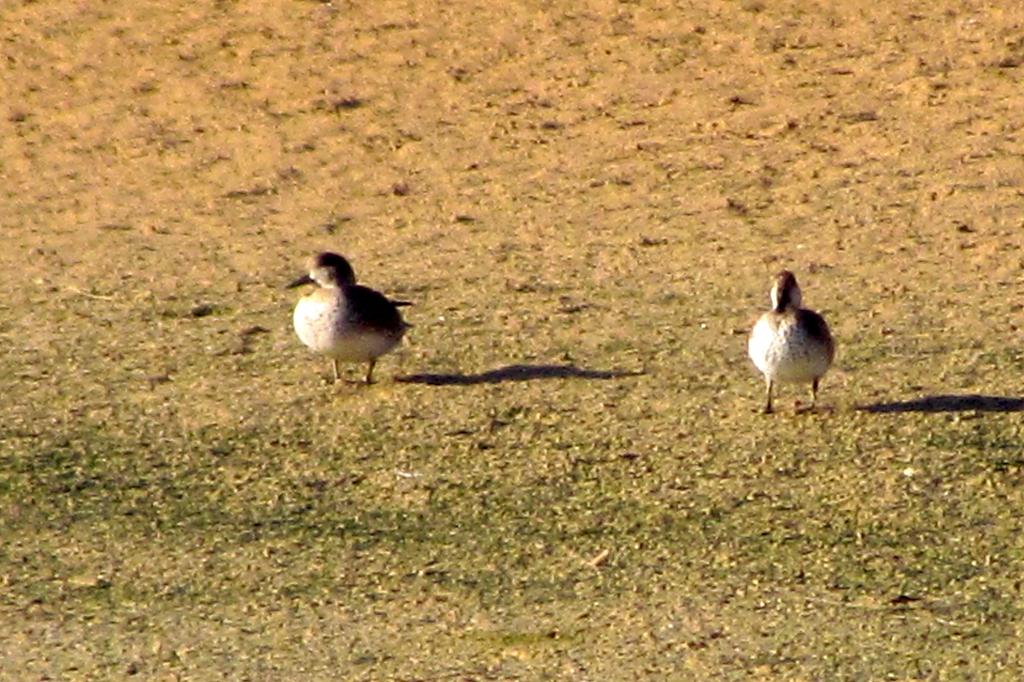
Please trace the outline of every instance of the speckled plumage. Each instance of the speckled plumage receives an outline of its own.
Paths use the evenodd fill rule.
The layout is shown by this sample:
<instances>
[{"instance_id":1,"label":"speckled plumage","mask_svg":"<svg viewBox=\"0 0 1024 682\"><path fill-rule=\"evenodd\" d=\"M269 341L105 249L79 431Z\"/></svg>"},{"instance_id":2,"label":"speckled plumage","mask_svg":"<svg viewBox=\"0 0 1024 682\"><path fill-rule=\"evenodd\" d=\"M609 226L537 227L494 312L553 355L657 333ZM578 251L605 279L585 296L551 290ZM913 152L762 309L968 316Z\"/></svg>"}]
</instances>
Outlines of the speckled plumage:
<instances>
[{"instance_id":1,"label":"speckled plumage","mask_svg":"<svg viewBox=\"0 0 1024 682\"><path fill-rule=\"evenodd\" d=\"M748 342L748 353L755 366L764 375L766 382L766 397L765 412L772 412L772 394L775 383L811 383L812 407L815 403L819 381L829 368L834 358L834 343L825 319L815 312L801 307L801 292L794 275L786 270L777 275L771 292L772 310L763 314L754 326Z\"/></svg>"},{"instance_id":2,"label":"speckled plumage","mask_svg":"<svg viewBox=\"0 0 1024 682\"><path fill-rule=\"evenodd\" d=\"M400 343L408 326L401 317L398 307L409 303L392 301L379 292L355 283L355 275L347 261L339 255L327 252L317 255L310 264L309 273L293 282L290 287L313 283L319 288L301 299L294 308L293 325L300 340L313 351L331 357L336 381L339 377L338 362L368 362L366 383L370 383L377 358L387 353Z\"/></svg>"}]
</instances>

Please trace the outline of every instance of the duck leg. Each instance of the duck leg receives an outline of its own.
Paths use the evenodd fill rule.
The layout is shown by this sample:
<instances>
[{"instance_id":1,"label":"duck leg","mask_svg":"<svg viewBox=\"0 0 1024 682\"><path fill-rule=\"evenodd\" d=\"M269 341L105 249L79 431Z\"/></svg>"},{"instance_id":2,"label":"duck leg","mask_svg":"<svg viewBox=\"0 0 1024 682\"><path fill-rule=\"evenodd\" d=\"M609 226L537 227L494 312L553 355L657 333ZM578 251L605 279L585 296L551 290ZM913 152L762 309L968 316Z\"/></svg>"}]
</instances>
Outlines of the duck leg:
<instances>
[{"instance_id":1,"label":"duck leg","mask_svg":"<svg viewBox=\"0 0 1024 682\"><path fill-rule=\"evenodd\" d=\"M337 358L333 358L333 371L334 381L336 382L340 380L339 364Z\"/></svg>"},{"instance_id":2,"label":"duck leg","mask_svg":"<svg viewBox=\"0 0 1024 682\"><path fill-rule=\"evenodd\" d=\"M376 363L376 359L371 359L368 363L368 367L365 379L365 384L369 385L373 383L372 378L372 374Z\"/></svg>"},{"instance_id":3,"label":"duck leg","mask_svg":"<svg viewBox=\"0 0 1024 682\"><path fill-rule=\"evenodd\" d=\"M762 412L765 414L771 414L773 411L772 402L773 382L770 378L766 377L766 402Z\"/></svg>"}]
</instances>

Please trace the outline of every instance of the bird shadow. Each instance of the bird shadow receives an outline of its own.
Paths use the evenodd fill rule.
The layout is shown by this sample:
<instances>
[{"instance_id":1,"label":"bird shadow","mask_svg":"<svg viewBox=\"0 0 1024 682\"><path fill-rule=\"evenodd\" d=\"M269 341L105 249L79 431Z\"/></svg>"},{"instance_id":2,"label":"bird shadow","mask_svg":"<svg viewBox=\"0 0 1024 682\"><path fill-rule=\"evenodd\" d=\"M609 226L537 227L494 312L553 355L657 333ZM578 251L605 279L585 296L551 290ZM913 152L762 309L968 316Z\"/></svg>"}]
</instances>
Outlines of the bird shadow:
<instances>
[{"instance_id":1,"label":"bird shadow","mask_svg":"<svg viewBox=\"0 0 1024 682\"><path fill-rule=\"evenodd\" d=\"M425 373L399 376L394 379L398 382L420 384L435 386L458 386L528 381L540 379L573 378L596 380L605 380L643 375L643 371L596 370L581 368L571 364L557 365L546 364L542 365L514 364L475 374L447 373Z\"/></svg>"},{"instance_id":2,"label":"bird shadow","mask_svg":"<svg viewBox=\"0 0 1024 682\"><path fill-rule=\"evenodd\" d=\"M858 406L856 410L872 413L939 413L968 411L989 412L1024 412L1024 397L1018 397L966 394L964 395L942 395L926 396L908 401L884 402Z\"/></svg>"}]
</instances>

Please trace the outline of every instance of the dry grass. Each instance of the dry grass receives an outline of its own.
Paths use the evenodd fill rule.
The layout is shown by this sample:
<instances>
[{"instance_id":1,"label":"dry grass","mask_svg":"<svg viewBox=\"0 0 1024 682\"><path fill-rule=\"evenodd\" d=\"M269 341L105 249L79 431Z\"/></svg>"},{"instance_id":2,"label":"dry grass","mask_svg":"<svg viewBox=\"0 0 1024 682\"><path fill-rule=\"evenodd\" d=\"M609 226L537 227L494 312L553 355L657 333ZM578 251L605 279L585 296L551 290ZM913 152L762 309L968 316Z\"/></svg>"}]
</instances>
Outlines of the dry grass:
<instances>
[{"instance_id":1,"label":"dry grass","mask_svg":"<svg viewBox=\"0 0 1024 682\"><path fill-rule=\"evenodd\" d=\"M848 3L832 11L806 3L713 2L698 10L651 3L530 4L277 3L10 3L1 9L0 131L4 248L0 253L0 508L0 670L5 678L300 679L1016 679L1022 666L1021 429L1022 146L1024 13L1007 5ZM327 365L307 355L289 330L291 294L282 290L311 249L344 251L366 284L414 301L410 344L381 363L374 388L326 385ZM759 416L761 384L744 356L746 330L767 299L767 274L784 264L798 272L808 304L828 316L839 343L839 363L824 383L821 414Z\"/></svg>"}]
</instances>

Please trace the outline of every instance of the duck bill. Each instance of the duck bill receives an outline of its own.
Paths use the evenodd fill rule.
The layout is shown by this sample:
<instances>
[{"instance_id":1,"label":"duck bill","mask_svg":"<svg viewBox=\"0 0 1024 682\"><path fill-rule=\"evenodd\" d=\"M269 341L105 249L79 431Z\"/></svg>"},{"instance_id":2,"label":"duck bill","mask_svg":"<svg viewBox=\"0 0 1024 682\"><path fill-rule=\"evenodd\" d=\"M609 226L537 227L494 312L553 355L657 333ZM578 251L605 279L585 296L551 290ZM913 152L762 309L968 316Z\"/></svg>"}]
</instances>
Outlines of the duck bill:
<instances>
[{"instance_id":1,"label":"duck bill","mask_svg":"<svg viewBox=\"0 0 1024 682\"><path fill-rule=\"evenodd\" d=\"M286 287L287 289L296 288L305 285L314 283L314 281L309 274L306 274L289 283Z\"/></svg>"}]
</instances>

